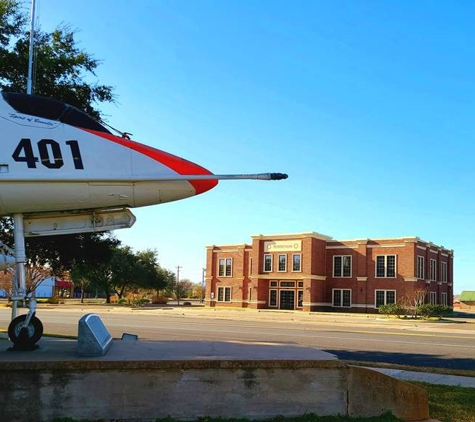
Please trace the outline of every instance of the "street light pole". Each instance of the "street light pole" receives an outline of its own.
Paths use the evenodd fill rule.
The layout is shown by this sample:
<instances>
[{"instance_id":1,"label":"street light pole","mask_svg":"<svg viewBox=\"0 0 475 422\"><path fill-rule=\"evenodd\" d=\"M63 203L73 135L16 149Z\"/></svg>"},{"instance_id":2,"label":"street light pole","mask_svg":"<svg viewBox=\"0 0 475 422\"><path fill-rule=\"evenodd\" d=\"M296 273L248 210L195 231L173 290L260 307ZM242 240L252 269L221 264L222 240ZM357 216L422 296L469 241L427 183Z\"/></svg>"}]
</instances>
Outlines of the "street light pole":
<instances>
[{"instance_id":1,"label":"street light pole","mask_svg":"<svg viewBox=\"0 0 475 422\"><path fill-rule=\"evenodd\" d=\"M201 293L200 302L202 303L204 302L205 292L205 276L206 270L204 267L202 270L202 280Z\"/></svg>"},{"instance_id":2,"label":"street light pole","mask_svg":"<svg viewBox=\"0 0 475 422\"><path fill-rule=\"evenodd\" d=\"M176 286L175 295L176 293L177 301L177 305L180 305L179 285L179 273L181 266L177 266L176 268L177 268Z\"/></svg>"}]
</instances>

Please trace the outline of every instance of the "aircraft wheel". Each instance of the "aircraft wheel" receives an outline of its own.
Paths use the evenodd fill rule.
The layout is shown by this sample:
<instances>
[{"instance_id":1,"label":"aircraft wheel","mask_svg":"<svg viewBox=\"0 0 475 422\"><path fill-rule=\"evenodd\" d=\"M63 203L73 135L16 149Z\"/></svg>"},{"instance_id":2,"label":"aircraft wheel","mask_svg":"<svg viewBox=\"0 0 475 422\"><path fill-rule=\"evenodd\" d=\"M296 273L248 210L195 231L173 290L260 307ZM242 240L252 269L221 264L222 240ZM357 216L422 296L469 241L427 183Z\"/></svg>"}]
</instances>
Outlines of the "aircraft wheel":
<instances>
[{"instance_id":1,"label":"aircraft wheel","mask_svg":"<svg viewBox=\"0 0 475 422\"><path fill-rule=\"evenodd\" d=\"M9 338L13 342L15 347L22 348L33 348L38 341L41 337L43 333L43 326L40 320L36 316L32 316L28 325L25 325L25 320L28 315L20 315L12 320L9 326L8 331Z\"/></svg>"}]
</instances>

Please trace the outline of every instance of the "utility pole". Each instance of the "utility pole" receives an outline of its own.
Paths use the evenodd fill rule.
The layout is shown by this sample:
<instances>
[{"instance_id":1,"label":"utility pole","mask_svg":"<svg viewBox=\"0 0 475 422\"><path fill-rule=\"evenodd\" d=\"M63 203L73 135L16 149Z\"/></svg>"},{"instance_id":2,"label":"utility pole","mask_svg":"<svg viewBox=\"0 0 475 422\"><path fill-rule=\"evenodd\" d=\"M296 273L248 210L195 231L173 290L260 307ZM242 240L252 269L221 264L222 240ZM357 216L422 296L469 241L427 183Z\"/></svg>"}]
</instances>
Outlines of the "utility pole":
<instances>
[{"instance_id":1,"label":"utility pole","mask_svg":"<svg viewBox=\"0 0 475 422\"><path fill-rule=\"evenodd\" d=\"M176 283L176 287L175 292L177 300L177 305L180 305L180 301L179 286L179 273L181 266L177 266L176 268L177 270Z\"/></svg>"}]
</instances>

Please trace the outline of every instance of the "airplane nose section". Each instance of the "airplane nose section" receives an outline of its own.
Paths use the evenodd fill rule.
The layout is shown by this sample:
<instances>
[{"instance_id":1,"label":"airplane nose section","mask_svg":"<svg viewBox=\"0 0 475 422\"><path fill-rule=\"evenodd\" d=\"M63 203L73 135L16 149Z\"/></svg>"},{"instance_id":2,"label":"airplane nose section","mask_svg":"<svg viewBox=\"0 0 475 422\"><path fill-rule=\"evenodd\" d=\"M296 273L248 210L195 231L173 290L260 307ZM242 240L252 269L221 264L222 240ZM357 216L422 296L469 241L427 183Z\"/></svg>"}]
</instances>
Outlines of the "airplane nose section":
<instances>
[{"instance_id":1,"label":"airplane nose section","mask_svg":"<svg viewBox=\"0 0 475 422\"><path fill-rule=\"evenodd\" d=\"M218 184L218 180L190 180L189 182L195 190L196 195L200 194L212 189ZM186 174L193 175L211 175L212 173L203 167L189 161L183 159L186 169L184 173L179 173L186 175Z\"/></svg>"},{"instance_id":2,"label":"airplane nose section","mask_svg":"<svg viewBox=\"0 0 475 422\"><path fill-rule=\"evenodd\" d=\"M183 158L174 155L167 152L143 145L144 144L139 144L133 141L128 141L129 146L138 151L163 164L175 172L182 176L191 175L195 176L198 175L213 175L210 171L199 165ZM213 179L211 180L200 180L195 178L194 180L188 180L188 183L195 189L195 195L203 193L213 188L218 184L218 180Z\"/></svg>"},{"instance_id":3,"label":"airplane nose section","mask_svg":"<svg viewBox=\"0 0 475 422\"><path fill-rule=\"evenodd\" d=\"M122 145L148 157L166 166L175 172L183 176L190 175L213 175L210 171L205 168L185 159L155 148L134 141L127 138L123 138L107 133L99 132L88 129L83 129L85 131L118 144ZM187 181L191 184L195 191L195 195L203 193L213 188L218 184L218 180L200 180L196 179Z\"/></svg>"},{"instance_id":4,"label":"airplane nose section","mask_svg":"<svg viewBox=\"0 0 475 422\"><path fill-rule=\"evenodd\" d=\"M190 184L195 188L196 194L197 195L205 192L212 189L213 188L218 184L218 180L208 181L210 180L204 181L200 181L194 180L196 181L190 181Z\"/></svg>"}]
</instances>

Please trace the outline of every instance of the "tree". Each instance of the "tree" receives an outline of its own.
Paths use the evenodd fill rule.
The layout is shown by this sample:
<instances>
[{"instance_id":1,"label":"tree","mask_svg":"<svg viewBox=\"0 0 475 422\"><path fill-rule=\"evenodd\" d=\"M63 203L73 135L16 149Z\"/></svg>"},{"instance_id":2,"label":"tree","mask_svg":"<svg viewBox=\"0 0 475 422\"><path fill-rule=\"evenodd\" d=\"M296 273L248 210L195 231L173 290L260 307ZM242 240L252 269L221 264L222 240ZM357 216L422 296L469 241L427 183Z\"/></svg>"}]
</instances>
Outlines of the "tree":
<instances>
[{"instance_id":1,"label":"tree","mask_svg":"<svg viewBox=\"0 0 475 422\"><path fill-rule=\"evenodd\" d=\"M84 303L84 299L85 293L88 288L91 284L89 279L85 276L85 272L81 264L78 264L71 269L70 274L72 280L75 286L80 288L80 292L81 294L80 298L82 303Z\"/></svg>"},{"instance_id":2,"label":"tree","mask_svg":"<svg viewBox=\"0 0 475 422\"><path fill-rule=\"evenodd\" d=\"M66 102L82 110L93 117L100 118L100 111L93 105L98 102L114 102L113 88L110 86L85 82L86 77L96 76L95 71L101 62L83 49L78 48L75 37L78 32L63 24L50 33L44 32L40 29L35 31L35 55L34 66L36 70L34 81L34 93ZM27 18L20 9L20 3L16 0L0 0L0 64L0 89L18 92L26 92L29 49L29 29L26 24Z\"/></svg>"},{"instance_id":3,"label":"tree","mask_svg":"<svg viewBox=\"0 0 475 422\"><path fill-rule=\"evenodd\" d=\"M204 297L205 293L205 289L202 283L201 282L199 283L194 283L193 286L191 294L191 297L200 299L200 302L203 302Z\"/></svg>"},{"instance_id":4,"label":"tree","mask_svg":"<svg viewBox=\"0 0 475 422\"><path fill-rule=\"evenodd\" d=\"M166 282L158 264L157 259L157 254L155 250L150 250L140 251L134 254L129 246L121 248L115 248L111 264L111 268L115 293L118 295L119 299L122 298L127 288L131 288L137 291L140 289L152 289L159 290L166 286Z\"/></svg>"},{"instance_id":5,"label":"tree","mask_svg":"<svg viewBox=\"0 0 475 422\"><path fill-rule=\"evenodd\" d=\"M54 274L59 274L66 270L70 270L75 266L81 264L92 266L111 259L113 254L114 249L120 245L120 241L110 233L83 233L74 235L64 235L28 238L27 242L28 252L28 260L35 265L40 266L49 265Z\"/></svg>"},{"instance_id":6,"label":"tree","mask_svg":"<svg viewBox=\"0 0 475 422\"><path fill-rule=\"evenodd\" d=\"M8 46L12 37L16 37L20 35L24 29L27 21L26 16L20 11L20 3L16 0L0 0L0 54L2 54L6 51L8 51Z\"/></svg>"},{"instance_id":7,"label":"tree","mask_svg":"<svg viewBox=\"0 0 475 422\"><path fill-rule=\"evenodd\" d=\"M26 283L27 293L28 294L32 293L39 285L42 281L52 275L51 268L40 267L29 264L25 266L25 279ZM11 297L13 293L13 281L16 276L16 267L9 267L6 271L2 272L0 279L0 289L5 290L8 297Z\"/></svg>"},{"instance_id":8,"label":"tree","mask_svg":"<svg viewBox=\"0 0 475 422\"><path fill-rule=\"evenodd\" d=\"M140 287L147 289L152 289L158 292L166 287L168 283L169 274L160 267L158 263L157 252L156 250L146 249L148 250L137 252L136 256L138 260L138 269L140 276L138 280L137 280Z\"/></svg>"},{"instance_id":9,"label":"tree","mask_svg":"<svg viewBox=\"0 0 475 422\"><path fill-rule=\"evenodd\" d=\"M72 278L82 284L83 288L92 285L103 292L106 296L106 302L110 304L110 299L111 293L115 291L113 264L120 242L114 238L109 238L108 241L100 241L96 244L97 248L88 247L79 249L79 253L76 259L71 262L71 272ZM84 235L84 240L87 241L93 239ZM96 254L92 251L96 249ZM81 250L84 254L80 254ZM82 290L82 297L84 293Z\"/></svg>"},{"instance_id":10,"label":"tree","mask_svg":"<svg viewBox=\"0 0 475 422\"><path fill-rule=\"evenodd\" d=\"M126 287L135 282L137 275L138 259L132 251L130 247L126 246L127 247L119 247L114 249L110 263L110 268L112 280L113 290L117 294L119 299L122 298Z\"/></svg>"},{"instance_id":11,"label":"tree","mask_svg":"<svg viewBox=\"0 0 475 422\"><path fill-rule=\"evenodd\" d=\"M100 62L87 52L77 46L75 30L63 25L48 34L40 29L35 31L35 70L34 93L66 102L99 119L101 113L95 104L114 101L113 90L110 86L87 82L93 76ZM0 89L4 90L22 92L26 91L28 63L29 37L28 17L24 13L18 0L0 0ZM26 241L27 254L34 266L49 263L54 273L60 273L65 269L70 269L76 262L90 262L101 260L91 257L76 257L77 250L84 254L89 250L93 254L102 248L101 243L108 248L112 245L109 237L94 233L88 234L48 237L30 238ZM13 247L13 223L9 217L0 219L0 240L9 246Z\"/></svg>"},{"instance_id":12,"label":"tree","mask_svg":"<svg viewBox=\"0 0 475 422\"><path fill-rule=\"evenodd\" d=\"M170 287L171 287L170 291L173 295L177 301L178 305L180 304L180 299L184 297L188 297L188 295L192 292L194 284L188 279L183 279L173 283Z\"/></svg>"},{"instance_id":13,"label":"tree","mask_svg":"<svg viewBox=\"0 0 475 422\"><path fill-rule=\"evenodd\" d=\"M110 303L110 298L114 288L112 273L110 266L110 261L106 261L93 266L87 265L83 267L87 272L83 275L88 278L93 285L94 285L106 295L106 303Z\"/></svg>"},{"instance_id":14,"label":"tree","mask_svg":"<svg viewBox=\"0 0 475 422\"><path fill-rule=\"evenodd\" d=\"M97 262L85 261L78 262L73 266L72 277L85 285L93 284L103 292L106 296L107 303L109 303L111 293L115 293L120 300L128 290L136 293L142 289L152 289L159 290L167 285L167 273L160 268L157 262L157 253L153 250L147 250L134 253L131 248L127 246L123 247L117 245L110 249L110 255L103 255L101 259Z\"/></svg>"},{"instance_id":15,"label":"tree","mask_svg":"<svg viewBox=\"0 0 475 422\"><path fill-rule=\"evenodd\" d=\"M398 302L407 309L408 313L410 313L413 318L417 318L418 312L419 307L424 304L428 293L428 288L420 288L411 291L405 294Z\"/></svg>"}]
</instances>

